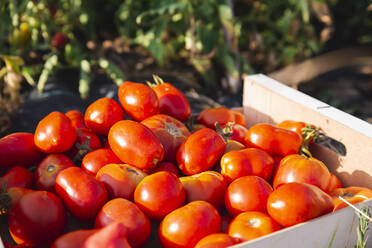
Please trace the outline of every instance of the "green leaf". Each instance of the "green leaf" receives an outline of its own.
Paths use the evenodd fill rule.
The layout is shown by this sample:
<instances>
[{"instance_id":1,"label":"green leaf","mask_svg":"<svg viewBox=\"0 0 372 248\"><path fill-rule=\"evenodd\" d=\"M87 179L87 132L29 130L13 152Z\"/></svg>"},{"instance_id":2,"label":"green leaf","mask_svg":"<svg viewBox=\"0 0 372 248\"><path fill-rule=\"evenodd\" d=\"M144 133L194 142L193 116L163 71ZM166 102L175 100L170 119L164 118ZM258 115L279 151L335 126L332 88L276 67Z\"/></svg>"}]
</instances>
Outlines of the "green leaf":
<instances>
[{"instance_id":1,"label":"green leaf","mask_svg":"<svg viewBox=\"0 0 372 248\"><path fill-rule=\"evenodd\" d=\"M53 69L58 63L58 58L56 54L54 54L51 56L45 61L44 66L38 81L37 86L39 93L42 93L48 78Z\"/></svg>"},{"instance_id":2,"label":"green leaf","mask_svg":"<svg viewBox=\"0 0 372 248\"><path fill-rule=\"evenodd\" d=\"M98 62L99 66L105 70L109 77L113 80L115 84L119 86L125 81L126 81L124 74L122 72L119 67L107 60L103 58L100 58Z\"/></svg>"},{"instance_id":3,"label":"green leaf","mask_svg":"<svg viewBox=\"0 0 372 248\"><path fill-rule=\"evenodd\" d=\"M0 54L0 58L3 59L6 65L7 70L9 71L13 71L18 74L20 74L20 66L24 65L24 61L21 57L17 56L1 55Z\"/></svg>"},{"instance_id":4,"label":"green leaf","mask_svg":"<svg viewBox=\"0 0 372 248\"><path fill-rule=\"evenodd\" d=\"M160 65L163 65L167 54L166 55L166 50L164 44L157 40L156 40L154 41L153 41L149 44L148 49L149 51L156 60Z\"/></svg>"}]
</instances>

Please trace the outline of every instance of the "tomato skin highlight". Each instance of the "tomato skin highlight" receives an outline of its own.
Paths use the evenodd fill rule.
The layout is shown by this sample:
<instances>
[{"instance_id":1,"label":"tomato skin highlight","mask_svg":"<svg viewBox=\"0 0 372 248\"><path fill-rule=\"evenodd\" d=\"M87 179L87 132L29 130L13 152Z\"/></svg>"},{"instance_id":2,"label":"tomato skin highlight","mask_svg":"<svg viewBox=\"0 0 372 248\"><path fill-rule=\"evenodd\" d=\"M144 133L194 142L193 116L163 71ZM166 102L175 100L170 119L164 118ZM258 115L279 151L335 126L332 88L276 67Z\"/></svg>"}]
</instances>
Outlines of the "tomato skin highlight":
<instances>
[{"instance_id":1,"label":"tomato skin highlight","mask_svg":"<svg viewBox=\"0 0 372 248\"><path fill-rule=\"evenodd\" d=\"M103 148L102 148L90 152L84 156L84 157L81 164L81 168L88 174L94 177L96 177L97 172L103 167L108 164L117 164L121 163L121 161L114 153L111 149Z\"/></svg>"},{"instance_id":2,"label":"tomato skin highlight","mask_svg":"<svg viewBox=\"0 0 372 248\"><path fill-rule=\"evenodd\" d=\"M4 175L0 177L0 189L4 189L4 184L6 183L6 187L5 189L8 189L12 187L31 188L33 184L33 174L29 171L23 167L17 166L13 166L15 167L10 168Z\"/></svg>"},{"instance_id":3,"label":"tomato skin highlight","mask_svg":"<svg viewBox=\"0 0 372 248\"><path fill-rule=\"evenodd\" d=\"M225 233L215 233L207 236L203 238L196 244L195 248L225 248L242 242L240 239L232 237Z\"/></svg>"},{"instance_id":4,"label":"tomato skin highlight","mask_svg":"<svg viewBox=\"0 0 372 248\"><path fill-rule=\"evenodd\" d=\"M51 248L81 248L87 238L93 234L98 231L95 229L89 229L85 230L78 230L74 231L64 234L59 237L52 243Z\"/></svg>"}]
</instances>

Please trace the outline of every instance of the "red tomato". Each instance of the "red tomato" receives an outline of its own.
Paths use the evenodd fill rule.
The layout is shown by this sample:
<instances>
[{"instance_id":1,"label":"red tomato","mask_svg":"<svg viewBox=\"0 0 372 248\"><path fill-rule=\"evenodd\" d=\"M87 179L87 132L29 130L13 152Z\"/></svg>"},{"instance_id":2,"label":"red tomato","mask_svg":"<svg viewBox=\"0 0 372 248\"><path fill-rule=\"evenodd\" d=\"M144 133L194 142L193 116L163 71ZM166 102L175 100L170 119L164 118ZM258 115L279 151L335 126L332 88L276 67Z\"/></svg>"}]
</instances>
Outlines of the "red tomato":
<instances>
[{"instance_id":1,"label":"red tomato","mask_svg":"<svg viewBox=\"0 0 372 248\"><path fill-rule=\"evenodd\" d=\"M341 182L337 177L337 176L332 173L330 173L330 178L326 191L327 193L331 192L337 188L343 188L343 186Z\"/></svg>"},{"instance_id":2,"label":"red tomato","mask_svg":"<svg viewBox=\"0 0 372 248\"><path fill-rule=\"evenodd\" d=\"M221 166L221 174L226 178L229 183L238 178L243 176L254 175L262 177L266 180L270 179L273 171L274 165L274 160L269 154L262 150L255 148L247 148L247 149L236 151L232 151L227 153L222 157L220 162Z\"/></svg>"},{"instance_id":3,"label":"red tomato","mask_svg":"<svg viewBox=\"0 0 372 248\"><path fill-rule=\"evenodd\" d=\"M202 124L209 128L214 129L215 129L215 123L217 122L220 126L224 126L229 122L235 122L235 112L234 112L227 108L223 107L219 107L215 108L211 108L204 110L200 112L197 119L197 123Z\"/></svg>"},{"instance_id":4,"label":"red tomato","mask_svg":"<svg viewBox=\"0 0 372 248\"><path fill-rule=\"evenodd\" d=\"M86 129L77 129L77 138L75 143L70 150L65 153L76 162L76 161L80 162L83 157L89 152L93 150L95 150L101 147L101 142L99 138L93 132L89 131Z\"/></svg>"},{"instance_id":5,"label":"red tomato","mask_svg":"<svg viewBox=\"0 0 372 248\"><path fill-rule=\"evenodd\" d=\"M0 176L0 190L5 188L4 187L5 182L6 184L6 189L13 187L30 188L32 187L33 183L33 174L29 171L23 167L17 166L10 168L1 178Z\"/></svg>"},{"instance_id":6,"label":"red tomato","mask_svg":"<svg viewBox=\"0 0 372 248\"><path fill-rule=\"evenodd\" d=\"M223 233L215 233L207 236L203 238L196 244L195 248L225 248L242 242L240 239L232 237L227 234Z\"/></svg>"},{"instance_id":7,"label":"red tomato","mask_svg":"<svg viewBox=\"0 0 372 248\"><path fill-rule=\"evenodd\" d=\"M229 138L230 140L234 140L239 142L243 144L245 144L245 137L248 132L248 129L246 127L239 124L234 124L232 128L232 134Z\"/></svg>"},{"instance_id":8,"label":"red tomato","mask_svg":"<svg viewBox=\"0 0 372 248\"><path fill-rule=\"evenodd\" d=\"M98 231L95 229L90 229L88 230L79 230L70 232L63 235L59 237L55 240L51 246L51 248L81 248L87 238L93 234Z\"/></svg>"},{"instance_id":9,"label":"red tomato","mask_svg":"<svg viewBox=\"0 0 372 248\"><path fill-rule=\"evenodd\" d=\"M71 110L65 113L65 115L70 119L73 126L77 129L84 129L86 128L84 120L84 116L82 114L79 110Z\"/></svg>"},{"instance_id":10,"label":"red tomato","mask_svg":"<svg viewBox=\"0 0 372 248\"><path fill-rule=\"evenodd\" d=\"M277 127L293 131L297 133L301 136L302 136L302 129L306 127L308 125L304 122L289 120L285 120L276 125L278 126Z\"/></svg>"},{"instance_id":11,"label":"red tomato","mask_svg":"<svg viewBox=\"0 0 372 248\"><path fill-rule=\"evenodd\" d=\"M316 186L304 183L299 183L295 182L293 183L287 183L276 189L268 198L267 207L268 212L271 217L282 226L286 227L298 224L328 213L333 210L333 201L331 197Z\"/></svg>"},{"instance_id":12,"label":"red tomato","mask_svg":"<svg viewBox=\"0 0 372 248\"><path fill-rule=\"evenodd\" d=\"M184 124L176 119L170 116L164 115L154 115L142 121L141 123L150 129L156 136L163 146L165 151L164 158L165 161L175 161L176 157L176 153L179 146L183 143L186 138L190 136L190 132Z\"/></svg>"},{"instance_id":13,"label":"red tomato","mask_svg":"<svg viewBox=\"0 0 372 248\"><path fill-rule=\"evenodd\" d=\"M96 217L95 226L97 228L103 227L108 225L114 222L118 222L123 224L127 230L127 234L128 240L131 245L135 247L140 247L146 243L150 235L151 229L150 222L144 213L133 203L125 199L120 198L116 198L106 203L102 208Z\"/></svg>"},{"instance_id":14,"label":"red tomato","mask_svg":"<svg viewBox=\"0 0 372 248\"><path fill-rule=\"evenodd\" d=\"M164 158L164 148L160 142L152 132L152 131L145 126L137 122L129 120L124 120L115 124L111 129L108 136L110 145L114 153L125 163L127 163L141 169L152 169Z\"/></svg>"},{"instance_id":15,"label":"red tomato","mask_svg":"<svg viewBox=\"0 0 372 248\"><path fill-rule=\"evenodd\" d=\"M40 161L44 154L35 146L34 141L34 135L30 133L14 133L4 137L0 139L0 170L8 169L13 166L18 166L29 167L36 163Z\"/></svg>"},{"instance_id":16,"label":"red tomato","mask_svg":"<svg viewBox=\"0 0 372 248\"><path fill-rule=\"evenodd\" d=\"M246 241L254 239L271 233L276 231L280 229L278 223L265 213L252 211L249 211L242 213L235 217L230 224L226 233L231 236L243 240L241 241Z\"/></svg>"},{"instance_id":17,"label":"red tomato","mask_svg":"<svg viewBox=\"0 0 372 248\"><path fill-rule=\"evenodd\" d=\"M235 216L243 212L248 211L255 211L266 212L267 199L273 190L269 183L265 180L259 177L255 176L244 176L233 181L228 187L225 196L225 205L227 210L231 216Z\"/></svg>"},{"instance_id":18,"label":"red tomato","mask_svg":"<svg viewBox=\"0 0 372 248\"><path fill-rule=\"evenodd\" d=\"M137 121L141 121L149 117L158 113L159 109L159 102L157 97L155 93L151 87L141 83L137 83L126 81L119 88L118 94L119 100L121 104L126 112L132 119Z\"/></svg>"},{"instance_id":19,"label":"red tomato","mask_svg":"<svg viewBox=\"0 0 372 248\"><path fill-rule=\"evenodd\" d=\"M121 163L121 161L114 153L111 149L101 148L103 149L98 149L90 152L86 154L82 161L81 166L81 167L85 172L94 177L96 177L97 172L104 166L108 164L112 164Z\"/></svg>"},{"instance_id":20,"label":"red tomato","mask_svg":"<svg viewBox=\"0 0 372 248\"><path fill-rule=\"evenodd\" d=\"M348 204L347 204L338 197L340 197L344 198L347 201L352 204L355 204L366 200L372 198L372 190L362 187L348 187L346 188L337 188L330 192L330 195L333 199L334 203L334 207L333 212L339 210L343 208L348 207Z\"/></svg>"},{"instance_id":21,"label":"red tomato","mask_svg":"<svg viewBox=\"0 0 372 248\"><path fill-rule=\"evenodd\" d=\"M148 176L143 179L138 185L135 190L134 195L134 201L144 213L148 216L153 219L161 219L169 213L183 205L185 201L185 192L183 187L180 181L173 173L162 171Z\"/></svg>"},{"instance_id":22,"label":"red tomato","mask_svg":"<svg viewBox=\"0 0 372 248\"><path fill-rule=\"evenodd\" d=\"M245 138L245 142L248 147L254 147L259 148L267 152L271 155L277 155L284 156L298 153L301 146L303 140L301 136L295 132L285 129L279 128L269 124L261 123L262 124L257 124L251 127L250 128Z\"/></svg>"},{"instance_id":23,"label":"red tomato","mask_svg":"<svg viewBox=\"0 0 372 248\"><path fill-rule=\"evenodd\" d=\"M57 177L55 187L56 191L59 196L63 201L67 207L70 212L79 219L86 220L93 219L96 215L107 199L107 193L103 185L95 179L84 172L81 168L77 167L70 167L60 172Z\"/></svg>"},{"instance_id":24,"label":"red tomato","mask_svg":"<svg viewBox=\"0 0 372 248\"><path fill-rule=\"evenodd\" d=\"M124 198L129 200L133 200L134 192L135 188L144 177L148 175L137 168L126 164L107 164L100 169L96 175L96 179L104 185L109 194L109 198Z\"/></svg>"},{"instance_id":25,"label":"red tomato","mask_svg":"<svg viewBox=\"0 0 372 248\"><path fill-rule=\"evenodd\" d=\"M49 244L59 236L62 234L66 226L66 213L63 205L59 198L52 193L45 191L35 191L22 196L10 212L8 226L9 224L9 231L14 240L18 244L32 244L36 246L40 246Z\"/></svg>"},{"instance_id":26,"label":"red tomato","mask_svg":"<svg viewBox=\"0 0 372 248\"><path fill-rule=\"evenodd\" d=\"M205 128L198 131L189 136L181 145L178 150L176 156L179 167L185 175L191 175L199 173L207 170L213 167L220 158L224 152L226 147L226 144L223 138L216 132L209 128Z\"/></svg>"},{"instance_id":27,"label":"red tomato","mask_svg":"<svg viewBox=\"0 0 372 248\"><path fill-rule=\"evenodd\" d=\"M37 126L34 137L34 142L37 147L42 151L48 153L59 153L64 152L70 149L75 142L77 134L75 129L72 125L70 119L60 112L52 112L41 120Z\"/></svg>"},{"instance_id":28,"label":"red tomato","mask_svg":"<svg viewBox=\"0 0 372 248\"><path fill-rule=\"evenodd\" d=\"M172 173L178 177L179 177L179 171L178 167L174 164L170 162L160 162L154 169L153 168L149 174L153 174L160 171L167 171Z\"/></svg>"},{"instance_id":29,"label":"red tomato","mask_svg":"<svg viewBox=\"0 0 372 248\"><path fill-rule=\"evenodd\" d=\"M191 112L190 104L184 94L179 90L171 84L163 82L160 78L157 78L161 80L156 80L156 84L150 85L156 94L159 101L159 113L169 115L183 122L187 121L190 116Z\"/></svg>"},{"instance_id":30,"label":"red tomato","mask_svg":"<svg viewBox=\"0 0 372 248\"><path fill-rule=\"evenodd\" d=\"M55 184L57 176L59 172L69 167L75 166L73 162L66 156L62 154L50 154L41 161L36 170L34 174L35 175L36 187L41 190L47 190L45 191L55 192Z\"/></svg>"},{"instance_id":31,"label":"red tomato","mask_svg":"<svg viewBox=\"0 0 372 248\"><path fill-rule=\"evenodd\" d=\"M208 202L218 209L222 209L224 205L224 198L225 192L227 188L227 183L222 175L214 171L206 171L194 175L185 177L181 177L180 180L186 193L186 202L190 202L194 201L201 200Z\"/></svg>"},{"instance_id":32,"label":"red tomato","mask_svg":"<svg viewBox=\"0 0 372 248\"><path fill-rule=\"evenodd\" d=\"M245 116L240 112L236 110L231 109L229 110L233 113L234 117L234 121L235 123L244 127L248 126L247 125Z\"/></svg>"},{"instance_id":33,"label":"red tomato","mask_svg":"<svg viewBox=\"0 0 372 248\"><path fill-rule=\"evenodd\" d=\"M210 204L204 201L195 201L173 211L164 218L159 227L159 237L163 247L168 248L174 248L172 247L183 248L194 247L198 241L210 234L221 232L221 219L217 210Z\"/></svg>"},{"instance_id":34,"label":"red tomato","mask_svg":"<svg viewBox=\"0 0 372 248\"><path fill-rule=\"evenodd\" d=\"M328 186L330 178L330 174L327 167L320 161L314 158L306 158L305 156L294 154L295 155L290 155L283 158L280 163L275 176L273 180L273 187L276 189L281 185L285 183L295 182L299 182L311 184L316 186L325 191Z\"/></svg>"},{"instance_id":35,"label":"red tomato","mask_svg":"<svg viewBox=\"0 0 372 248\"><path fill-rule=\"evenodd\" d=\"M29 193L34 192L34 190L26 188L16 187L10 187L12 188L8 188L5 193L5 198L3 194L1 194L2 199L3 197L5 201L6 202L1 202L0 208L4 208L5 209L0 209L2 211L8 211L18 202L20 198ZM5 205L2 204L5 203Z\"/></svg>"},{"instance_id":36,"label":"red tomato","mask_svg":"<svg viewBox=\"0 0 372 248\"><path fill-rule=\"evenodd\" d=\"M243 144L237 141L233 140L227 140L226 142L226 146L224 154L225 154L231 151L237 151L242 150L246 148Z\"/></svg>"},{"instance_id":37,"label":"red tomato","mask_svg":"<svg viewBox=\"0 0 372 248\"><path fill-rule=\"evenodd\" d=\"M99 230L86 239L86 240L83 245L82 248L100 248L104 247L113 248L131 248L131 247L128 242L126 237L127 233L126 227L121 223L113 223Z\"/></svg>"},{"instance_id":38,"label":"red tomato","mask_svg":"<svg viewBox=\"0 0 372 248\"><path fill-rule=\"evenodd\" d=\"M117 122L124 119L125 115L123 110L117 102L110 98L104 97L94 102L87 107L84 118L86 126L90 129L96 134L107 135L111 127Z\"/></svg>"}]
</instances>

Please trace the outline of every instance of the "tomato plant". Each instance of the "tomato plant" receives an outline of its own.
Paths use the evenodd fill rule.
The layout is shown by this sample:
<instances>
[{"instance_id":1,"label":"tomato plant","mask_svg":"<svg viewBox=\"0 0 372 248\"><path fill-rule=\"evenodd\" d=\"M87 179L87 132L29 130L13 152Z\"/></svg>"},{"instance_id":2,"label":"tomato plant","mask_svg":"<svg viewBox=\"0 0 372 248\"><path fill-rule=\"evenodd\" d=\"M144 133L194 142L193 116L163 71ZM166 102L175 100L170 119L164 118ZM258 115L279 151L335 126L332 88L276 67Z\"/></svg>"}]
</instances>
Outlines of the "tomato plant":
<instances>
[{"instance_id":1,"label":"tomato plant","mask_svg":"<svg viewBox=\"0 0 372 248\"><path fill-rule=\"evenodd\" d=\"M94 177L95 177L98 171L104 166L108 164L112 164L121 163L121 161L114 153L111 149L103 148L102 148L90 152L85 155L83 159L81 164L81 168L88 174Z\"/></svg>"}]
</instances>

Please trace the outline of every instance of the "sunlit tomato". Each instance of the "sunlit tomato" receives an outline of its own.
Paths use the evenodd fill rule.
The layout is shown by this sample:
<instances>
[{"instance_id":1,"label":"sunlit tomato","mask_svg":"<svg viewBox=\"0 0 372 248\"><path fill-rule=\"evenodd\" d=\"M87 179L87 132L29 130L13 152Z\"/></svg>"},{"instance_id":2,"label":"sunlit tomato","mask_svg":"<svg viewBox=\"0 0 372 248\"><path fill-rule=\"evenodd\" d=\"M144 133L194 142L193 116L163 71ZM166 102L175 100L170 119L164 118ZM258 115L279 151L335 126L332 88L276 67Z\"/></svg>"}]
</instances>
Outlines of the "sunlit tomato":
<instances>
[{"instance_id":1,"label":"sunlit tomato","mask_svg":"<svg viewBox=\"0 0 372 248\"><path fill-rule=\"evenodd\" d=\"M81 167L85 172L94 177L95 177L98 171L104 166L108 164L112 164L121 163L121 161L114 153L111 149L102 148L90 152L84 156L83 161L82 159Z\"/></svg>"},{"instance_id":2,"label":"sunlit tomato","mask_svg":"<svg viewBox=\"0 0 372 248\"><path fill-rule=\"evenodd\" d=\"M77 167L70 167L63 170L58 174L56 181L55 188L57 193L72 214L79 219L86 220L93 219L96 215L107 199L107 193L103 185L94 178L84 172L81 168Z\"/></svg>"},{"instance_id":3,"label":"sunlit tomato","mask_svg":"<svg viewBox=\"0 0 372 248\"><path fill-rule=\"evenodd\" d=\"M195 201L173 211L164 218L159 227L159 237L162 244L165 248L171 248L175 247L180 248L194 247L198 241L210 234L221 232L221 219L217 210L210 204L204 201Z\"/></svg>"},{"instance_id":4,"label":"sunlit tomato","mask_svg":"<svg viewBox=\"0 0 372 248\"><path fill-rule=\"evenodd\" d=\"M127 163L141 169L152 169L164 158L164 149L162 145L150 129L140 123L129 120L124 120L115 124L111 129L108 136L110 146L115 154L120 158L122 162Z\"/></svg>"},{"instance_id":5,"label":"sunlit tomato","mask_svg":"<svg viewBox=\"0 0 372 248\"><path fill-rule=\"evenodd\" d=\"M153 174L160 171L166 171L170 172L174 174L178 177L179 177L179 171L178 167L174 164L170 162L160 162L155 168L151 170L149 174Z\"/></svg>"},{"instance_id":6,"label":"sunlit tomato","mask_svg":"<svg viewBox=\"0 0 372 248\"><path fill-rule=\"evenodd\" d=\"M337 188L343 188L343 186L341 182L337 177L335 174L331 173L330 174L330 178L326 191L327 193L331 192Z\"/></svg>"},{"instance_id":7,"label":"sunlit tomato","mask_svg":"<svg viewBox=\"0 0 372 248\"><path fill-rule=\"evenodd\" d=\"M120 103L126 112L132 119L137 121L141 121L149 117L158 113L159 109L159 102L155 92L154 92L152 88L146 85L141 83L137 83L126 81L119 87L118 95Z\"/></svg>"},{"instance_id":8,"label":"sunlit tomato","mask_svg":"<svg viewBox=\"0 0 372 248\"><path fill-rule=\"evenodd\" d=\"M233 181L228 187L225 196L225 206L227 210L231 216L235 216L243 212L248 211L255 211L266 212L267 199L273 190L269 183L265 180L260 177L254 176L244 176Z\"/></svg>"},{"instance_id":9,"label":"sunlit tomato","mask_svg":"<svg viewBox=\"0 0 372 248\"><path fill-rule=\"evenodd\" d=\"M69 167L75 166L73 162L66 156L62 154L50 154L41 161L36 170L34 174L35 176L36 187L41 190L47 190L45 191L55 192L55 184L57 176L59 172Z\"/></svg>"},{"instance_id":10,"label":"sunlit tomato","mask_svg":"<svg viewBox=\"0 0 372 248\"><path fill-rule=\"evenodd\" d=\"M97 135L96 135L92 132L86 129L77 129L77 138L75 143L70 150L66 152L66 156L67 154L75 163L76 161L80 162L83 157L89 152L93 150L95 150L101 147L101 142Z\"/></svg>"},{"instance_id":11,"label":"sunlit tomato","mask_svg":"<svg viewBox=\"0 0 372 248\"><path fill-rule=\"evenodd\" d=\"M243 144L245 144L245 137L248 131L248 129L246 127L239 124L234 124L232 127L232 134L229 138L229 139L237 141Z\"/></svg>"},{"instance_id":12,"label":"sunlit tomato","mask_svg":"<svg viewBox=\"0 0 372 248\"><path fill-rule=\"evenodd\" d=\"M234 123L235 123L244 127L248 126L247 125L247 122L245 117L242 113L237 110L230 109L231 113L232 112L234 116Z\"/></svg>"},{"instance_id":13,"label":"sunlit tomato","mask_svg":"<svg viewBox=\"0 0 372 248\"><path fill-rule=\"evenodd\" d=\"M34 135L30 133L14 133L4 137L0 139L0 171L17 165L18 166L29 167L38 162L43 157L43 153L35 146L34 141Z\"/></svg>"},{"instance_id":14,"label":"sunlit tomato","mask_svg":"<svg viewBox=\"0 0 372 248\"><path fill-rule=\"evenodd\" d=\"M105 204L97 215L95 223L95 227L98 228L105 226L113 222L119 222L123 224L127 230L127 234L128 240L131 245L135 247L140 247L145 244L149 237L151 230L150 221L142 211L133 203L125 199L117 198L110 201Z\"/></svg>"},{"instance_id":15,"label":"sunlit tomato","mask_svg":"<svg viewBox=\"0 0 372 248\"><path fill-rule=\"evenodd\" d=\"M190 116L191 112L190 104L184 94L179 90L171 84L164 82L161 79L156 81L156 84L150 85L156 94L159 101L159 113L169 115L183 122L187 121Z\"/></svg>"},{"instance_id":16,"label":"sunlit tomato","mask_svg":"<svg viewBox=\"0 0 372 248\"><path fill-rule=\"evenodd\" d=\"M184 124L176 119L170 116L164 115L158 114L160 115L155 115L145 119L141 123L150 129L155 135L164 147L165 152L164 157L164 161L175 161L176 155L177 150L182 143L186 138L190 136L190 132Z\"/></svg>"},{"instance_id":17,"label":"sunlit tomato","mask_svg":"<svg viewBox=\"0 0 372 248\"><path fill-rule=\"evenodd\" d=\"M220 126L224 126L229 122L235 122L235 113L229 109L224 107L219 107L215 108L211 108L204 110L198 114L197 122L204 125L209 128L214 129L215 129L215 123L217 122Z\"/></svg>"},{"instance_id":18,"label":"sunlit tomato","mask_svg":"<svg viewBox=\"0 0 372 248\"><path fill-rule=\"evenodd\" d=\"M77 129L82 129L86 128L84 120L84 116L82 114L79 110L71 110L65 113L65 115L70 119L73 126Z\"/></svg>"},{"instance_id":19,"label":"sunlit tomato","mask_svg":"<svg viewBox=\"0 0 372 248\"><path fill-rule=\"evenodd\" d=\"M282 226L286 227L301 223L328 213L332 211L334 205L331 197L316 186L304 183L299 183L296 182L284 184L278 188L269 196L267 204L267 211L272 218Z\"/></svg>"},{"instance_id":20,"label":"sunlit tomato","mask_svg":"<svg viewBox=\"0 0 372 248\"><path fill-rule=\"evenodd\" d=\"M111 98L103 97L90 104L86 110L84 117L85 125L96 134L107 135L111 127L117 122L124 119L125 115L123 110L117 102Z\"/></svg>"},{"instance_id":21,"label":"sunlit tomato","mask_svg":"<svg viewBox=\"0 0 372 248\"><path fill-rule=\"evenodd\" d=\"M147 174L137 168L126 164L107 164L100 169L96 175L96 179L104 185L108 192L110 198L124 198L129 200L133 200L134 191L136 187L139 183Z\"/></svg>"},{"instance_id":22,"label":"sunlit tomato","mask_svg":"<svg viewBox=\"0 0 372 248\"><path fill-rule=\"evenodd\" d=\"M75 142L77 134L75 129L72 125L70 119L60 112L52 112L41 120L37 126L34 137L34 142L37 147L42 151L48 153L59 153L64 152L70 149Z\"/></svg>"},{"instance_id":23,"label":"sunlit tomato","mask_svg":"<svg viewBox=\"0 0 372 248\"><path fill-rule=\"evenodd\" d=\"M275 176L273 180L273 187L276 189L281 185L285 183L295 182L299 182L311 184L316 186L325 191L328 186L330 178L330 174L327 167L320 161L314 158L306 158L305 156L294 154L295 155L290 155L283 158L280 163Z\"/></svg>"},{"instance_id":24,"label":"sunlit tomato","mask_svg":"<svg viewBox=\"0 0 372 248\"><path fill-rule=\"evenodd\" d=\"M83 245L82 248L100 248L104 247L115 248L131 248L131 247L128 242L127 237L127 230L125 226L121 223L116 222L109 225L99 230L86 239L86 240Z\"/></svg>"},{"instance_id":25,"label":"sunlit tomato","mask_svg":"<svg viewBox=\"0 0 372 248\"><path fill-rule=\"evenodd\" d=\"M372 190L362 187L348 187L346 188L337 188L333 190L330 194L332 196L334 203L334 207L333 211L336 211L349 206L347 204L338 197L341 197L350 203L353 204L364 201L368 199L372 198Z\"/></svg>"},{"instance_id":26,"label":"sunlit tomato","mask_svg":"<svg viewBox=\"0 0 372 248\"><path fill-rule=\"evenodd\" d=\"M248 132L245 138L245 142L248 147L254 147L259 148L267 152L271 155L276 155L285 156L290 154L294 154L298 153L301 146L303 140L301 136L295 132L285 129L279 128L269 124L261 123L262 124L257 124L249 128Z\"/></svg>"},{"instance_id":27,"label":"sunlit tomato","mask_svg":"<svg viewBox=\"0 0 372 248\"><path fill-rule=\"evenodd\" d=\"M276 125L278 126L277 127L293 131L297 133L302 136L302 129L306 127L308 125L305 122L289 120L285 120Z\"/></svg>"},{"instance_id":28,"label":"sunlit tomato","mask_svg":"<svg viewBox=\"0 0 372 248\"><path fill-rule=\"evenodd\" d=\"M20 244L25 243L40 246L49 244L62 234L66 226L66 213L63 205L60 199L52 193L45 191L35 191L22 196L11 210L9 216L9 232L16 243Z\"/></svg>"},{"instance_id":29,"label":"sunlit tomato","mask_svg":"<svg viewBox=\"0 0 372 248\"><path fill-rule=\"evenodd\" d=\"M246 212L242 213L235 217L231 222L226 233L231 236L243 240L241 241L246 241L254 239L271 233L276 231L280 229L280 227L276 221L266 214L261 212L251 211Z\"/></svg>"},{"instance_id":30,"label":"sunlit tomato","mask_svg":"<svg viewBox=\"0 0 372 248\"><path fill-rule=\"evenodd\" d=\"M220 162L221 166L221 174L226 178L229 183L238 178L244 176L252 175L259 176L265 179L265 180L269 180L272 174L274 166L274 160L269 154L262 150L255 148L248 148L243 150L229 152L223 155Z\"/></svg>"},{"instance_id":31,"label":"sunlit tomato","mask_svg":"<svg viewBox=\"0 0 372 248\"><path fill-rule=\"evenodd\" d=\"M140 182L135 190L134 195L134 201L139 208L148 216L153 219L161 219L169 213L183 205L185 201L185 192L183 187L179 179L172 173L164 171L162 171L150 175L146 177Z\"/></svg>"},{"instance_id":32,"label":"sunlit tomato","mask_svg":"<svg viewBox=\"0 0 372 248\"><path fill-rule=\"evenodd\" d=\"M87 238L93 234L98 231L95 229L89 229L87 230L79 230L70 232L63 235L62 235L55 240L51 246L51 248L81 248Z\"/></svg>"},{"instance_id":33,"label":"sunlit tomato","mask_svg":"<svg viewBox=\"0 0 372 248\"><path fill-rule=\"evenodd\" d=\"M179 167L185 175L191 175L199 173L207 170L213 167L220 158L224 152L226 147L226 144L223 138L216 132L209 128L205 128L198 131L189 136L181 145L178 150L176 156Z\"/></svg>"},{"instance_id":34,"label":"sunlit tomato","mask_svg":"<svg viewBox=\"0 0 372 248\"><path fill-rule=\"evenodd\" d=\"M5 188L4 187L5 182L6 183L6 187L5 189L13 187L31 188L33 183L33 174L29 171L23 167L17 166L15 166L10 169L2 176L0 178L0 190Z\"/></svg>"},{"instance_id":35,"label":"sunlit tomato","mask_svg":"<svg viewBox=\"0 0 372 248\"><path fill-rule=\"evenodd\" d=\"M242 242L239 238L232 237L225 233L215 233L207 236L203 238L196 244L195 248L225 248L239 243Z\"/></svg>"}]
</instances>

